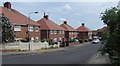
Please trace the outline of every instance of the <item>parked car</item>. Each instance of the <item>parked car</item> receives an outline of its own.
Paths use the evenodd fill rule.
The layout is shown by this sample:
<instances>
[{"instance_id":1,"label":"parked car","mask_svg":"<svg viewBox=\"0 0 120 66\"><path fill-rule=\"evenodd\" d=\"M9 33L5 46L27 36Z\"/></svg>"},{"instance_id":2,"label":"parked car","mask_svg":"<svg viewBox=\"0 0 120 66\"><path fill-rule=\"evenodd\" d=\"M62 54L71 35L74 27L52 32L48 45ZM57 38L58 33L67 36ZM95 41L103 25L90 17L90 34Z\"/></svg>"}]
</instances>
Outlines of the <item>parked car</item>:
<instances>
[{"instance_id":1,"label":"parked car","mask_svg":"<svg viewBox=\"0 0 120 66\"><path fill-rule=\"evenodd\" d=\"M96 44L100 42L100 40L98 39L94 39L92 42L92 44Z\"/></svg>"}]
</instances>

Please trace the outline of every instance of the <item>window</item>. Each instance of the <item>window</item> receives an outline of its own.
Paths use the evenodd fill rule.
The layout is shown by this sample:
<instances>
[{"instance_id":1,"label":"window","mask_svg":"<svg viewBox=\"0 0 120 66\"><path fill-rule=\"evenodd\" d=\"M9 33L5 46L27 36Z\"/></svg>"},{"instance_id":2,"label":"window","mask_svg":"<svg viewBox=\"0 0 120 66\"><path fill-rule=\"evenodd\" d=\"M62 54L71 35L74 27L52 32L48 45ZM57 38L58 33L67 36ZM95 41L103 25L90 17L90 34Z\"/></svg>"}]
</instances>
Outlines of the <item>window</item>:
<instances>
[{"instance_id":1,"label":"window","mask_svg":"<svg viewBox=\"0 0 120 66\"><path fill-rule=\"evenodd\" d=\"M70 33L73 35L73 32Z\"/></svg>"},{"instance_id":2,"label":"window","mask_svg":"<svg viewBox=\"0 0 120 66\"><path fill-rule=\"evenodd\" d=\"M35 32L39 32L39 27L37 25L35 28Z\"/></svg>"},{"instance_id":3,"label":"window","mask_svg":"<svg viewBox=\"0 0 120 66\"><path fill-rule=\"evenodd\" d=\"M57 31L57 34L59 34L59 31Z\"/></svg>"},{"instance_id":4,"label":"window","mask_svg":"<svg viewBox=\"0 0 120 66\"><path fill-rule=\"evenodd\" d=\"M53 30L52 31L51 29L50 34L53 34Z\"/></svg>"},{"instance_id":5,"label":"window","mask_svg":"<svg viewBox=\"0 0 120 66\"><path fill-rule=\"evenodd\" d=\"M64 31L62 31L62 34L64 34Z\"/></svg>"},{"instance_id":6,"label":"window","mask_svg":"<svg viewBox=\"0 0 120 66\"><path fill-rule=\"evenodd\" d=\"M54 30L54 34L57 34L57 32L58 31Z\"/></svg>"},{"instance_id":7,"label":"window","mask_svg":"<svg viewBox=\"0 0 120 66\"><path fill-rule=\"evenodd\" d=\"M19 25L15 25L14 27L14 31L21 31L21 26Z\"/></svg>"},{"instance_id":8,"label":"window","mask_svg":"<svg viewBox=\"0 0 120 66\"><path fill-rule=\"evenodd\" d=\"M33 32L33 26L28 26L28 31Z\"/></svg>"},{"instance_id":9,"label":"window","mask_svg":"<svg viewBox=\"0 0 120 66\"><path fill-rule=\"evenodd\" d=\"M34 37L31 37L32 42L34 39Z\"/></svg>"},{"instance_id":10,"label":"window","mask_svg":"<svg viewBox=\"0 0 120 66\"><path fill-rule=\"evenodd\" d=\"M62 31L60 29L59 34L62 34Z\"/></svg>"},{"instance_id":11,"label":"window","mask_svg":"<svg viewBox=\"0 0 120 66\"><path fill-rule=\"evenodd\" d=\"M69 32L69 34L70 36L71 32Z\"/></svg>"},{"instance_id":12,"label":"window","mask_svg":"<svg viewBox=\"0 0 120 66\"><path fill-rule=\"evenodd\" d=\"M35 41L38 42L39 40L39 38L37 37L35 37Z\"/></svg>"},{"instance_id":13,"label":"window","mask_svg":"<svg viewBox=\"0 0 120 66\"><path fill-rule=\"evenodd\" d=\"M59 41L62 41L62 38L60 36Z\"/></svg>"},{"instance_id":14,"label":"window","mask_svg":"<svg viewBox=\"0 0 120 66\"><path fill-rule=\"evenodd\" d=\"M54 37L53 42L57 42L57 38L55 38Z\"/></svg>"}]
</instances>

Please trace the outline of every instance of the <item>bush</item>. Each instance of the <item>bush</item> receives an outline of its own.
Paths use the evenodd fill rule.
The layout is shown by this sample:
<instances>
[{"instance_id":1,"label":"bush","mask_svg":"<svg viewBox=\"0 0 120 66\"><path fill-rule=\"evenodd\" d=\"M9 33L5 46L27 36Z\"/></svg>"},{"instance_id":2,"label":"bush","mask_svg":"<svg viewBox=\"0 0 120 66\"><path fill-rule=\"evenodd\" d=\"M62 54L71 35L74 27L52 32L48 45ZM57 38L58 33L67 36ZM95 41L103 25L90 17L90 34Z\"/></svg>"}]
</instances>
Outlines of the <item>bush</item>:
<instances>
[{"instance_id":1,"label":"bush","mask_svg":"<svg viewBox=\"0 0 120 66\"><path fill-rule=\"evenodd\" d=\"M88 42L88 39L83 40L86 42Z\"/></svg>"},{"instance_id":2,"label":"bush","mask_svg":"<svg viewBox=\"0 0 120 66\"><path fill-rule=\"evenodd\" d=\"M88 39L88 41L92 41L92 39Z\"/></svg>"},{"instance_id":3,"label":"bush","mask_svg":"<svg viewBox=\"0 0 120 66\"><path fill-rule=\"evenodd\" d=\"M45 42L45 40L41 40L41 42Z\"/></svg>"},{"instance_id":4,"label":"bush","mask_svg":"<svg viewBox=\"0 0 120 66\"><path fill-rule=\"evenodd\" d=\"M82 39L78 39L79 43L83 43L84 41Z\"/></svg>"}]
</instances>

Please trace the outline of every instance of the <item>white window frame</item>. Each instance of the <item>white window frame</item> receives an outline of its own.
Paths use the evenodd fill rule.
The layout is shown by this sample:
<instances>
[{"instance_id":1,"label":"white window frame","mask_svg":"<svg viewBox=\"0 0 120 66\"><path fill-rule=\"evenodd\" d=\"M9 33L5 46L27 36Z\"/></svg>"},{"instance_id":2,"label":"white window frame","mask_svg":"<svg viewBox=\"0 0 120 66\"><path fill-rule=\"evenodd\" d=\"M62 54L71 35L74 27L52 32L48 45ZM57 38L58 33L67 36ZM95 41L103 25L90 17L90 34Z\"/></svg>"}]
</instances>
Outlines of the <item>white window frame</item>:
<instances>
[{"instance_id":1,"label":"white window frame","mask_svg":"<svg viewBox=\"0 0 120 66\"><path fill-rule=\"evenodd\" d=\"M35 32L39 32L39 27L37 26L35 26Z\"/></svg>"},{"instance_id":2,"label":"white window frame","mask_svg":"<svg viewBox=\"0 0 120 66\"><path fill-rule=\"evenodd\" d=\"M57 34L57 30L54 30L54 34Z\"/></svg>"},{"instance_id":3,"label":"white window frame","mask_svg":"<svg viewBox=\"0 0 120 66\"><path fill-rule=\"evenodd\" d=\"M62 31L60 29L59 34L62 34Z\"/></svg>"},{"instance_id":4,"label":"white window frame","mask_svg":"<svg viewBox=\"0 0 120 66\"><path fill-rule=\"evenodd\" d=\"M63 29L62 34L64 34L65 33Z\"/></svg>"},{"instance_id":5,"label":"white window frame","mask_svg":"<svg viewBox=\"0 0 120 66\"><path fill-rule=\"evenodd\" d=\"M53 42L57 42L57 38L55 38L54 37Z\"/></svg>"},{"instance_id":6,"label":"white window frame","mask_svg":"<svg viewBox=\"0 0 120 66\"><path fill-rule=\"evenodd\" d=\"M28 31L33 32L35 30L33 28L35 27L32 26L28 26Z\"/></svg>"},{"instance_id":7,"label":"white window frame","mask_svg":"<svg viewBox=\"0 0 120 66\"><path fill-rule=\"evenodd\" d=\"M21 25L15 25L14 27L14 31L21 31Z\"/></svg>"},{"instance_id":8,"label":"white window frame","mask_svg":"<svg viewBox=\"0 0 120 66\"><path fill-rule=\"evenodd\" d=\"M50 30L50 34L53 34L54 33L53 30Z\"/></svg>"}]
</instances>

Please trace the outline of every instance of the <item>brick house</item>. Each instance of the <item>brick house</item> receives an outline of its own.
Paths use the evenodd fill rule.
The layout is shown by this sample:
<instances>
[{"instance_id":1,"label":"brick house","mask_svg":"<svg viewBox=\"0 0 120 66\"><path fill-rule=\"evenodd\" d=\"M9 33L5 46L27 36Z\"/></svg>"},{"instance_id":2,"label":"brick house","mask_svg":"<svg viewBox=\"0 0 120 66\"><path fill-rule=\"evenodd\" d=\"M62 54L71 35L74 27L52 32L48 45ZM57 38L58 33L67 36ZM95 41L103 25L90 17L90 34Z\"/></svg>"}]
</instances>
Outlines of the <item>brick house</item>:
<instances>
[{"instance_id":1,"label":"brick house","mask_svg":"<svg viewBox=\"0 0 120 66\"><path fill-rule=\"evenodd\" d=\"M84 39L92 39L92 31L83 24L85 23L82 23L82 25L76 29L79 33L78 34L78 38L86 40Z\"/></svg>"},{"instance_id":2,"label":"brick house","mask_svg":"<svg viewBox=\"0 0 120 66\"><path fill-rule=\"evenodd\" d=\"M55 23L51 20L49 19L48 15L45 15L45 12L43 18L37 21L37 24L38 22L41 26L40 31L41 29L41 40L44 40L49 39L50 40L50 44L59 42L60 40L61 43L64 42L64 29Z\"/></svg>"},{"instance_id":3,"label":"brick house","mask_svg":"<svg viewBox=\"0 0 120 66\"><path fill-rule=\"evenodd\" d=\"M102 34L107 33L109 31L109 27L107 26L106 26L102 27L102 28L97 30L99 38L100 37L102 37Z\"/></svg>"},{"instance_id":4,"label":"brick house","mask_svg":"<svg viewBox=\"0 0 120 66\"><path fill-rule=\"evenodd\" d=\"M75 29L69 25L68 26L67 21L64 21L63 24L60 25L61 27L65 29L65 37L68 42L69 40L70 39L77 38L77 33L78 33L76 29Z\"/></svg>"},{"instance_id":5,"label":"brick house","mask_svg":"<svg viewBox=\"0 0 120 66\"><path fill-rule=\"evenodd\" d=\"M65 41L69 41L74 39L77 38L77 34L78 34L77 30L72 27L66 23L68 22L66 21L64 21L63 24L60 25L61 27L65 29Z\"/></svg>"},{"instance_id":6,"label":"brick house","mask_svg":"<svg viewBox=\"0 0 120 66\"><path fill-rule=\"evenodd\" d=\"M40 32L39 28L40 30L40 25L34 21L30 19L26 16L16 10L11 8L11 3L9 2L5 2L4 5L4 7L0 6L0 15L1 15L7 18L8 20L9 18L10 23L13 25L15 34L15 39L23 40L27 40L28 38L28 34L30 36L31 40L40 40Z\"/></svg>"}]
</instances>

